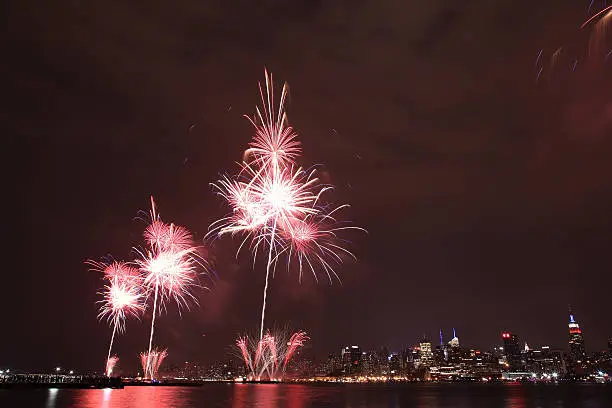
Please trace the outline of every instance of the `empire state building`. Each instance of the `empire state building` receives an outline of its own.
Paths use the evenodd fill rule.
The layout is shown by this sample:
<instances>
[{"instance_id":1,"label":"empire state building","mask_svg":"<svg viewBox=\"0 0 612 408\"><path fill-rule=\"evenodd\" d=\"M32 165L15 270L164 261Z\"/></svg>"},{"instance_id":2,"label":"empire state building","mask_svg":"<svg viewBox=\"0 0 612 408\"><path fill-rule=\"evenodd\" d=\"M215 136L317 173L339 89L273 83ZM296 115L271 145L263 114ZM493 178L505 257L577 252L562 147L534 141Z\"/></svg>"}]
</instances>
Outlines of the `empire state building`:
<instances>
[{"instance_id":1,"label":"empire state building","mask_svg":"<svg viewBox=\"0 0 612 408\"><path fill-rule=\"evenodd\" d=\"M568 329L569 327L569 346L570 354L572 358L575 362L581 362L585 359L586 355L583 336L582 332L578 323L575 319L570 309Z\"/></svg>"}]
</instances>

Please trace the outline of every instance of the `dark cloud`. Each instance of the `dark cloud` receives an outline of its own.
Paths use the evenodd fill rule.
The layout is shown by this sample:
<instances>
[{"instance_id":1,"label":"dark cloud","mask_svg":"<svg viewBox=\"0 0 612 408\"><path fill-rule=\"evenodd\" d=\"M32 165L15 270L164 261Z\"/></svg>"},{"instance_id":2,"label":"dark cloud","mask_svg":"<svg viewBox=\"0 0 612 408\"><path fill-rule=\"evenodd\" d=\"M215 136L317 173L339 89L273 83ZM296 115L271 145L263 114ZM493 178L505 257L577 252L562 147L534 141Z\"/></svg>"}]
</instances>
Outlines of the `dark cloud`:
<instances>
[{"instance_id":1,"label":"dark cloud","mask_svg":"<svg viewBox=\"0 0 612 408\"><path fill-rule=\"evenodd\" d=\"M350 216L370 234L352 236L359 262L340 268L343 285L303 281L282 271L271 283L269 321L311 331L313 351L322 355L346 342L396 347L413 342L423 334L456 326L463 341L485 347L496 341L500 330L510 328L533 343L565 344L566 304L571 303L585 328L587 346L598 349L611 334L606 303L610 281L607 245L611 240L609 161L612 145L610 62L604 65L584 59L588 38L577 29L585 9L580 2L485 0L456 3L438 1L235 2L128 3L76 2L37 4L13 2L8 9L8 52L3 70L8 108L2 115L5 123L8 234L11 243L1 292L9 335L0 337L1 350L10 350L0 364L34 367L64 364L93 369L103 357L109 331L95 320L97 276L87 272L82 260L110 253L127 259L143 228L133 217L155 194L164 218L189 226L202 239L210 223L227 211L208 185L222 172L233 172L252 131L242 113L253 113L264 65L291 85L289 117L304 143L304 164L324 163L324 171L336 186L335 199L352 203ZM238 243L223 238L212 248L218 279L200 297L202 307L177 318L172 310L159 320L158 342L169 346L171 358L212 359L225 351L237 333L257 328L263 284L262 264L253 270L247 255L232 259ZM116 347L123 356L135 355L146 344L146 323L131 322ZM542 47L548 64L553 51L568 44L555 69L547 69L537 84L534 61ZM581 59L575 73L569 71L575 54Z\"/></svg>"}]
</instances>

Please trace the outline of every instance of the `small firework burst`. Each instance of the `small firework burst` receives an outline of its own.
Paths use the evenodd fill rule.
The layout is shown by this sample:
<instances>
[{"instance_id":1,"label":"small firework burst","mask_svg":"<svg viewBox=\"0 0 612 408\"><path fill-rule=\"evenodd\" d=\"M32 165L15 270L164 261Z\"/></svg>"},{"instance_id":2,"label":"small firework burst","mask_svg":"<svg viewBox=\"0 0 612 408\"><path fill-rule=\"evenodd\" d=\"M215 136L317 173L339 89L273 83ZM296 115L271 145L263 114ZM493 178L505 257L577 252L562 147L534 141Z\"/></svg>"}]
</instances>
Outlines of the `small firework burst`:
<instances>
[{"instance_id":1,"label":"small firework burst","mask_svg":"<svg viewBox=\"0 0 612 408\"><path fill-rule=\"evenodd\" d=\"M115 355L108 357L106 368L106 373L107 377L111 377L113 371L115 367L119 360L119 358Z\"/></svg>"},{"instance_id":2,"label":"small firework burst","mask_svg":"<svg viewBox=\"0 0 612 408\"><path fill-rule=\"evenodd\" d=\"M309 338L305 331L299 331L289 335L289 333L284 331L278 331L274 334L268 331L260 341L247 336L239 337L236 342L236 346L248 372L247 378L251 381L260 381L264 380L275 381L281 381L285 374L289 363L296 353L304 344Z\"/></svg>"},{"instance_id":3,"label":"small firework burst","mask_svg":"<svg viewBox=\"0 0 612 408\"><path fill-rule=\"evenodd\" d=\"M152 350L143 352L139 355L142 368L144 373L144 377L153 380L157 379L160 366L168 354L166 349L161 350L157 349Z\"/></svg>"},{"instance_id":4,"label":"small firework burst","mask_svg":"<svg viewBox=\"0 0 612 408\"><path fill-rule=\"evenodd\" d=\"M100 294L103 298L100 302L100 310L98 316L100 320L107 319L113 328L106 363L106 368L105 372L109 372L108 368L111 363L111 372L113 364L111 354L115 336L117 332L122 333L125 331L125 322L126 318L133 317L139 318L140 314L145 310L144 300L145 296L142 286L142 280L137 270L125 263L114 261L107 263L89 260L85 262L90 265L92 270L102 272L106 282Z\"/></svg>"}]
</instances>

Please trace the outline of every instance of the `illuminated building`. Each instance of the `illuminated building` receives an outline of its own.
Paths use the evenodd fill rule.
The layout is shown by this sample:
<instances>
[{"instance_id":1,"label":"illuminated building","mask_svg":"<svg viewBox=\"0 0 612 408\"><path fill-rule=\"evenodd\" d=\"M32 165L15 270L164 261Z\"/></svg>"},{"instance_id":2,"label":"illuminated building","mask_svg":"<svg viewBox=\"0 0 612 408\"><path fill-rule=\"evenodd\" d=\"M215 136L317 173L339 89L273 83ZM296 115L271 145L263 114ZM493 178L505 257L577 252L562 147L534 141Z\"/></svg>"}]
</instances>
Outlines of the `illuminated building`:
<instances>
[{"instance_id":1,"label":"illuminated building","mask_svg":"<svg viewBox=\"0 0 612 408\"><path fill-rule=\"evenodd\" d=\"M462 355L462 351L460 345L459 338L457 337L455 329L453 327L453 337L447 344L446 349L445 347L446 359L447 361L453 364L457 364L461 359Z\"/></svg>"},{"instance_id":2,"label":"illuminated building","mask_svg":"<svg viewBox=\"0 0 612 408\"><path fill-rule=\"evenodd\" d=\"M389 373L392 375L396 375L400 373L401 367L401 359L399 354L397 353L392 353L388 358L389 369Z\"/></svg>"},{"instance_id":3,"label":"illuminated building","mask_svg":"<svg viewBox=\"0 0 612 408\"><path fill-rule=\"evenodd\" d=\"M342 367L345 375L352 375L360 373L362 358L362 354L359 346L355 345L344 347L341 352Z\"/></svg>"},{"instance_id":4,"label":"illuminated building","mask_svg":"<svg viewBox=\"0 0 612 408\"><path fill-rule=\"evenodd\" d=\"M552 349L548 346L543 346L539 349L530 349L525 352L526 364L527 371L534 373L540 376L547 375L552 376L553 373L557 373L558 375L562 375L566 373L566 368L562 350L556 350Z\"/></svg>"},{"instance_id":5,"label":"illuminated building","mask_svg":"<svg viewBox=\"0 0 612 408\"><path fill-rule=\"evenodd\" d=\"M586 354L584 345L584 341L582 332L578 323L575 319L570 309L569 318L569 322L568 326L569 330L569 345L570 355L573 361L579 363L585 360Z\"/></svg>"},{"instance_id":6,"label":"illuminated building","mask_svg":"<svg viewBox=\"0 0 612 408\"><path fill-rule=\"evenodd\" d=\"M502 332L503 347L504 353L508 356L515 356L520 354L520 347L518 339L516 335L509 332Z\"/></svg>"},{"instance_id":7,"label":"illuminated building","mask_svg":"<svg viewBox=\"0 0 612 408\"><path fill-rule=\"evenodd\" d=\"M340 357L334 354L329 354L327 358L321 362L317 368L316 373L317 376L340 376L342 373L342 367Z\"/></svg>"},{"instance_id":8,"label":"illuminated building","mask_svg":"<svg viewBox=\"0 0 612 408\"><path fill-rule=\"evenodd\" d=\"M458 337L457 337L455 329L453 327L453 337L448 343L448 344L451 348L460 346L460 343Z\"/></svg>"},{"instance_id":9,"label":"illuminated building","mask_svg":"<svg viewBox=\"0 0 612 408\"><path fill-rule=\"evenodd\" d=\"M420 364L427 367L431 366L433 362L433 358L432 347L431 343L425 336L420 344L419 356L420 360Z\"/></svg>"}]
</instances>

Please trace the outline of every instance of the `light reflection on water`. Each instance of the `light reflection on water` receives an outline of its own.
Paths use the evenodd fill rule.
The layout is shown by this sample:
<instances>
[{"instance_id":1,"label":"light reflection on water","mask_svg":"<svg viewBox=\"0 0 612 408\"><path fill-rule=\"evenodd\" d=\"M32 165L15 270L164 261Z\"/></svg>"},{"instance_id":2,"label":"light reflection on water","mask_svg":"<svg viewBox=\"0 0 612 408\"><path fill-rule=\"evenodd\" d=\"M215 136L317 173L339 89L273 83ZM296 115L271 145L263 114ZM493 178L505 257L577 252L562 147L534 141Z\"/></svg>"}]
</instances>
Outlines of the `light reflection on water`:
<instances>
[{"instance_id":1,"label":"light reflection on water","mask_svg":"<svg viewBox=\"0 0 612 408\"><path fill-rule=\"evenodd\" d=\"M593 408L612 408L612 386L584 385L542 386L504 385L434 384L400 384L396 385L370 384L328 384L316 385L294 384L206 384L200 387L161 387L135 386L122 389L92 389L76 390L64 389L34 390L0 390L0 407L90 408L163 408L167 407L302 408L342 407L347 408L491 408L562 407L583 406Z\"/></svg>"},{"instance_id":2,"label":"light reflection on water","mask_svg":"<svg viewBox=\"0 0 612 408\"><path fill-rule=\"evenodd\" d=\"M526 403L524 391L524 387L519 384L512 384L507 387L508 392L507 393L505 408L526 408Z\"/></svg>"},{"instance_id":3,"label":"light reflection on water","mask_svg":"<svg viewBox=\"0 0 612 408\"><path fill-rule=\"evenodd\" d=\"M89 408L124 408L138 407L157 408L168 407L191 406L192 395L191 391L195 389L188 387L162 387L136 386L123 389L77 390L74 399L74 404L76 407Z\"/></svg>"},{"instance_id":4,"label":"light reflection on water","mask_svg":"<svg viewBox=\"0 0 612 408\"><path fill-rule=\"evenodd\" d=\"M47 408L54 408L58 391L58 389L56 388L51 388L49 389L48 390L48 395L46 405Z\"/></svg>"}]
</instances>

